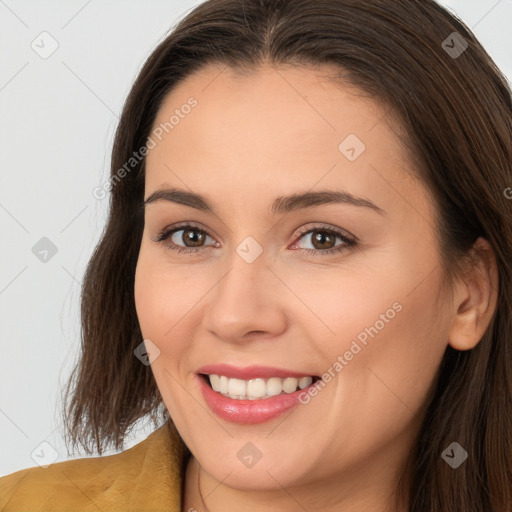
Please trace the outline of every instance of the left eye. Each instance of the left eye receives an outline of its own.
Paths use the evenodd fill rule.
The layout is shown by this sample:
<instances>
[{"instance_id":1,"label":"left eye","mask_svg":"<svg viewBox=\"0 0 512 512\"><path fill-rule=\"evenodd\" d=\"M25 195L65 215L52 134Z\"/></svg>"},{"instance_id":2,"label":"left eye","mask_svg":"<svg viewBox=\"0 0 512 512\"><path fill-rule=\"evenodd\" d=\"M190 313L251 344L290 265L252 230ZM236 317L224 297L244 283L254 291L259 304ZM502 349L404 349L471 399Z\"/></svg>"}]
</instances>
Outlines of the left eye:
<instances>
[{"instance_id":1,"label":"left eye","mask_svg":"<svg viewBox=\"0 0 512 512\"><path fill-rule=\"evenodd\" d=\"M354 241L340 232L331 229L323 228L314 228L307 231L300 236L299 240L305 239L308 236L312 235L310 239L313 250L325 252L336 250L340 247L336 245L336 239L339 239L343 242L342 247L353 245ZM312 249L306 248L302 248L307 251L311 251Z\"/></svg>"},{"instance_id":2,"label":"left eye","mask_svg":"<svg viewBox=\"0 0 512 512\"><path fill-rule=\"evenodd\" d=\"M338 229L319 227L314 227L302 232L298 240L300 240L311 234L313 249L303 249L307 254L320 255L330 254L343 251L355 245L356 240L346 235ZM343 243L338 246L334 245L336 238L340 239Z\"/></svg>"},{"instance_id":3,"label":"left eye","mask_svg":"<svg viewBox=\"0 0 512 512\"><path fill-rule=\"evenodd\" d=\"M164 243L169 249L187 253L195 253L205 248L213 246L206 246L204 244L209 237L216 248L220 245L206 232L193 225L186 225L178 227L172 226L164 229L156 238L154 242ZM315 227L301 233L298 240L306 239L306 235L313 235L311 239L312 241L313 249L298 247L308 254L328 254L341 251L347 249L356 244L355 240L349 237L342 232L331 228ZM335 246L336 239L340 239L343 243ZM179 245L180 241L185 245ZM293 246L297 245L296 241Z\"/></svg>"}]
</instances>

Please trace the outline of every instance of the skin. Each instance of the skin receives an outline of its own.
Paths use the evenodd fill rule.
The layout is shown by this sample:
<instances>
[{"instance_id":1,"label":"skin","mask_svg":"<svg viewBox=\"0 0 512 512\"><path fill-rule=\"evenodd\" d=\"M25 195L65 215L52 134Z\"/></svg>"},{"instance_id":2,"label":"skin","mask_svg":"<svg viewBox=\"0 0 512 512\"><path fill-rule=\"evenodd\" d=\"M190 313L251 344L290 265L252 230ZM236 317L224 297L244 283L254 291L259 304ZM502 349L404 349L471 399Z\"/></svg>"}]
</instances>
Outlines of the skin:
<instances>
[{"instance_id":1,"label":"skin","mask_svg":"<svg viewBox=\"0 0 512 512\"><path fill-rule=\"evenodd\" d=\"M135 285L136 308L143 335L161 350L151 367L162 397L181 436L193 454L187 469L183 510L336 511L397 510L390 504L399 474L422 420L427 398L447 344L464 351L473 348L481 338L496 307L497 274L495 258L486 241L479 239L482 254L478 269L456 283L451 296L445 288L434 230L435 205L426 186L411 174L411 164L385 108L356 89L327 80L328 67L303 68L266 65L246 76L211 66L186 79L165 98L154 125L164 122L193 95L199 104L147 154L145 198L158 189L172 186L205 195L214 205L217 216L164 200L147 205ZM365 328L372 326L397 302L403 307L307 405L299 405L281 417L256 425L237 425L215 416L205 403L193 376L201 365L223 362L243 367L258 363L322 376ZM384 211L382 215L372 209L344 204L329 204L272 216L268 209L276 197L310 190L343 190L372 201ZM172 241L158 243L153 240L164 227L191 220L209 234L198 253L182 254L168 248ZM299 228L338 228L358 238L357 245L329 255L319 253L344 242L337 238L326 245L314 245L313 233L300 235ZM349 161L337 148L348 134L356 134L367 148L355 161ZM247 263L235 250L247 236L253 237L264 251L253 263ZM250 441L263 454L251 469L242 464L236 453ZM188 246L179 230L172 239L177 245ZM198 477L205 504L198 493ZM318 254L307 254L304 249L316 250Z\"/></svg>"}]
</instances>

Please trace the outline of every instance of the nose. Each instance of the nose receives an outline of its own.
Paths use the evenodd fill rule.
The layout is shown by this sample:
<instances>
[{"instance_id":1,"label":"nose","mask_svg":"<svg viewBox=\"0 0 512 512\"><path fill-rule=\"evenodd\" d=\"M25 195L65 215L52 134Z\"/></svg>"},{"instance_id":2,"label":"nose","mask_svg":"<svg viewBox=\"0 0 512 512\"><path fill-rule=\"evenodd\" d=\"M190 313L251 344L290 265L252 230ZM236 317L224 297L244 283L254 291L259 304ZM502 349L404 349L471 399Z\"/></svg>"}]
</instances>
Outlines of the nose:
<instances>
[{"instance_id":1,"label":"nose","mask_svg":"<svg viewBox=\"0 0 512 512\"><path fill-rule=\"evenodd\" d=\"M229 267L211 291L205 298L206 302L206 308L203 317L203 326L209 332L225 342L238 344L257 339L278 337L286 328L286 312L285 301L290 300L287 291L275 274L275 269L269 268L264 253L251 263L246 262L235 251L228 263Z\"/></svg>"}]
</instances>

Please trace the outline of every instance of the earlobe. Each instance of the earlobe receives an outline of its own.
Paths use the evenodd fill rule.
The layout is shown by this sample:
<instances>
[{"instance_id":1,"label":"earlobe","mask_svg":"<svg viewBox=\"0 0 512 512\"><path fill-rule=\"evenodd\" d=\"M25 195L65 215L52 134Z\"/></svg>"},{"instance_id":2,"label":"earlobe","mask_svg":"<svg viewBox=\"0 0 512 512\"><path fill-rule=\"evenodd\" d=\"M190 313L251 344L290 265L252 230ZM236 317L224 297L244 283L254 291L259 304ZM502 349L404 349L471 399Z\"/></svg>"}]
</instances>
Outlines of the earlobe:
<instances>
[{"instance_id":1,"label":"earlobe","mask_svg":"<svg viewBox=\"0 0 512 512\"><path fill-rule=\"evenodd\" d=\"M456 350L464 351L472 349L480 342L492 319L497 306L498 288L499 284L497 264L494 252L488 241L480 236L475 243L472 249L475 255L471 269L457 282L454 297L454 315L449 335L449 345Z\"/></svg>"}]
</instances>

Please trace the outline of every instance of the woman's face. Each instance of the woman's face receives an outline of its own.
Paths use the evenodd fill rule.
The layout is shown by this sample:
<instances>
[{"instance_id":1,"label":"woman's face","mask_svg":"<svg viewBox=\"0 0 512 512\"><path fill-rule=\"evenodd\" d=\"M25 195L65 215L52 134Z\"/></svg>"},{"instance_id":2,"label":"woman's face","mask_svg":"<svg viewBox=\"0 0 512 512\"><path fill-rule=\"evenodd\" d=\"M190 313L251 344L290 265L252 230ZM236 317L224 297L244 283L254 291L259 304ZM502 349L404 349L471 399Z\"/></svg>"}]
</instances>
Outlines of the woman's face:
<instances>
[{"instance_id":1,"label":"woman's face","mask_svg":"<svg viewBox=\"0 0 512 512\"><path fill-rule=\"evenodd\" d=\"M146 163L145 199L160 190L175 189L183 192L148 202L136 274L135 300L142 333L155 357L151 367L166 406L185 443L211 479L233 488L258 490L356 480L364 474L369 487L402 463L417 431L426 399L447 344L453 308L441 292L443 283L434 226L434 207L426 186L412 177L411 167L383 108L355 89L333 84L324 77L329 68L265 68L244 77L212 66L186 79L167 97L158 114ZM199 373L222 375L237 380L219 379L234 399L212 390ZM322 381L290 394L297 386L310 384L308 379L293 381L301 375L323 377ZM177 224L165 241L155 241L162 230ZM261 379L249 385L254 400L235 398L247 392L247 381ZM212 207L209 212L203 202L190 200L197 193ZM271 398L256 398L262 394L282 393ZM309 201L298 196L313 194Z\"/></svg>"}]
</instances>

